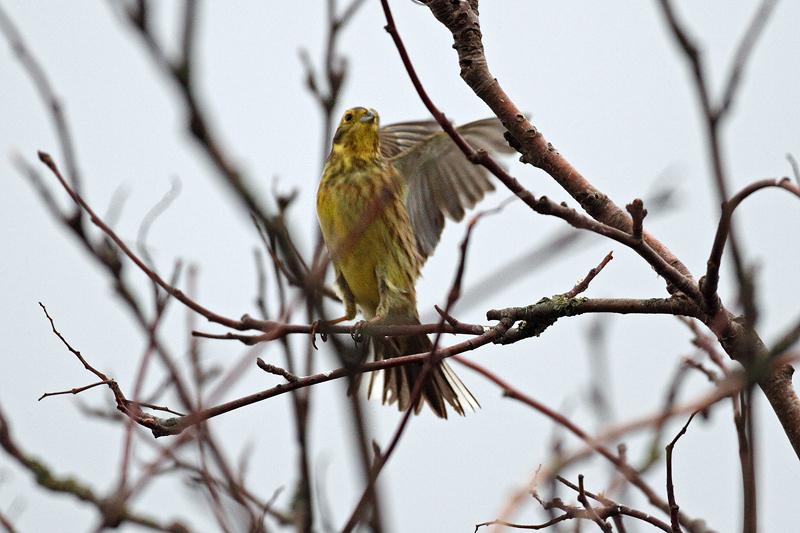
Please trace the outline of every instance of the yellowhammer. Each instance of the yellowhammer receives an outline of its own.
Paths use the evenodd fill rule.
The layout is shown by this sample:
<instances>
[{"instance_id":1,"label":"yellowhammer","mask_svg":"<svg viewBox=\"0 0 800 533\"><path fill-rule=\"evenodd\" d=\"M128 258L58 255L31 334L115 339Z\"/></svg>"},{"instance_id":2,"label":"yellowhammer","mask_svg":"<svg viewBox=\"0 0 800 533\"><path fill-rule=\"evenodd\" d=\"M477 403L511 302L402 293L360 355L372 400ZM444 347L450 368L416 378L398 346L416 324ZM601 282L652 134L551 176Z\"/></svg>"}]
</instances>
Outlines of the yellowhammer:
<instances>
[{"instance_id":1,"label":"yellowhammer","mask_svg":"<svg viewBox=\"0 0 800 533\"><path fill-rule=\"evenodd\" d=\"M484 169L470 163L435 122L407 122L379 128L379 116L374 110L357 107L345 112L336 131L317 194L317 210L322 233L334 266L336 281L345 305L345 316L333 322L354 319L358 307L367 320L390 324L419 324L416 301L415 284L424 263L439 241L446 216L457 221L493 187ZM422 398L439 417L446 418L445 400L461 416L466 406L477 407L477 401L443 360L430 373L423 387ZM423 366L418 364L388 369L384 376L383 403L397 403L400 410L408 409L412 387ZM461 126L458 131L476 148L498 151L510 151L501 134L504 130L497 119L485 119ZM376 339L374 356L378 359L431 351L433 345L426 334ZM414 406L417 413L421 408L421 401Z\"/></svg>"}]
</instances>

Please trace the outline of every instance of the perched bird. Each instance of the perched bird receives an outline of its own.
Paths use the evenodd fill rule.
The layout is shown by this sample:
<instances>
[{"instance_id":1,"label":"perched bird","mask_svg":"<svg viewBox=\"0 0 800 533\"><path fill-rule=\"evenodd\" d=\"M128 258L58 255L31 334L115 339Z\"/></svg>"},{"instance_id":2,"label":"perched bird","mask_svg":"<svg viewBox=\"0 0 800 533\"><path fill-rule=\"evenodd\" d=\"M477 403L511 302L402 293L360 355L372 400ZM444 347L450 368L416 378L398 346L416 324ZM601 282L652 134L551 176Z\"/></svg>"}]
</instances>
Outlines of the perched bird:
<instances>
[{"instance_id":1,"label":"perched bird","mask_svg":"<svg viewBox=\"0 0 800 533\"><path fill-rule=\"evenodd\" d=\"M457 221L493 187L485 170L469 162L445 132L434 121L401 123L380 128L377 111L356 106L345 112L335 133L317 193L317 211L322 234L334 267L335 279L345 305L345 315L333 323L353 319L359 309L367 321L388 324L419 324L415 286L423 265L439 241L446 217ZM477 401L443 360L428 374L421 397L439 417L447 418L446 402L461 416L467 407L476 408ZM396 403L401 411L409 408L411 392L423 365L417 364L387 369L383 377L383 403ZM474 147L492 151L511 151L503 138L504 130L497 119L484 119L461 126L458 130ZM426 334L375 339L375 360L431 351L432 343ZM417 413L423 404L421 400L414 408ZM369 388L371 393L374 380L373 374Z\"/></svg>"}]
</instances>

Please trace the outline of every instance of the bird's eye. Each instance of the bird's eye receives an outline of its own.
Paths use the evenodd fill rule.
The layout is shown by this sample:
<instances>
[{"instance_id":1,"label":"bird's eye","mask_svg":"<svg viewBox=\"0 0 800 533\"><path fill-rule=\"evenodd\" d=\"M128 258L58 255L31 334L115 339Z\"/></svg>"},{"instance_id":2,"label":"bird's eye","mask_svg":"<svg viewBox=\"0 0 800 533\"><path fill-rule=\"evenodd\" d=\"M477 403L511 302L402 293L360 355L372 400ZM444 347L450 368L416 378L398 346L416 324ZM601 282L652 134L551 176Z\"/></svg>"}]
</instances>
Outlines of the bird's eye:
<instances>
[{"instance_id":1,"label":"bird's eye","mask_svg":"<svg viewBox=\"0 0 800 533\"><path fill-rule=\"evenodd\" d=\"M353 117L352 113L347 113L344 118L345 122L350 122L353 118Z\"/></svg>"}]
</instances>

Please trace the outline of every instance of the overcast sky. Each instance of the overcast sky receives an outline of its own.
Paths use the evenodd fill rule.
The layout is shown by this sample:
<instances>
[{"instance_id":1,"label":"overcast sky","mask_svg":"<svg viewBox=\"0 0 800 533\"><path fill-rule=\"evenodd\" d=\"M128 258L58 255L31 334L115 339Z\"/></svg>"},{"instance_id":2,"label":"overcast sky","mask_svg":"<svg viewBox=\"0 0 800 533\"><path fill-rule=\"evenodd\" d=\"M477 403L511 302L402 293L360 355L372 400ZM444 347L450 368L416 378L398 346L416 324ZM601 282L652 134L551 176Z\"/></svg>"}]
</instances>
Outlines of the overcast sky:
<instances>
[{"instance_id":1,"label":"overcast sky","mask_svg":"<svg viewBox=\"0 0 800 533\"><path fill-rule=\"evenodd\" d=\"M483 1L481 19L488 60L495 77L550 141L593 183L621 205L665 186L678 188L678 207L645 223L699 277L704 269L718 214L697 107L684 64L661 19L655 1ZM226 190L186 134L177 94L149 61L137 39L118 21L107 2L1 1L44 66L63 102L74 136L88 201L104 213L116 192L124 191L126 203L115 228L131 242L144 215L179 178L181 196L155 224L149 238L157 264L166 271L177 257L199 266L198 297L206 306L230 317L254 311L255 273L251 251L259 242L246 213ZM122 435L118 427L85 417L69 397L35 401L42 392L84 385L93 380L53 337L37 303L44 302L64 335L96 365L130 388L144 340L114 295L108 280L46 211L34 191L11 164L11 153L34 161L38 148L61 158L48 114L5 42L0 48L0 250L0 336L3 342L0 402L20 443L64 474L74 473L103 491L115 481ZM320 167L321 117L305 86L298 50L305 48L319 65L324 35L324 0L305 2L207 2L201 11L197 73L202 97L227 148L266 198L273 183L281 190L300 189L290 220L307 252L314 227L314 195ZM542 415L500 396L497 389L463 367L456 369L484 407L479 412L444 423L427 413L414 419L380 480L390 531L471 531L474 523L494 518L510 493L523 485L548 454L553 426ZM734 189L758 178L789 175L786 152L800 156L799 3L780 2L756 49L723 136L726 166ZM583 428L597 429L587 390L595 348L586 344L592 317L564 319L540 337L500 349L492 346L468 355L551 407L565 409ZM765 191L747 201L736 217L747 259L757 267L762 336L769 342L797 320L800 208L785 192ZM680 358L693 353L687 328L670 317L608 317L610 380L606 386L618 421L656 411ZM617 244L590 236L577 250L531 270L457 315L462 321L485 322L486 309L527 304L567 290L611 249L616 257L591 286L588 297L663 297L663 283L639 257ZM696 420L675 452L675 484L680 507L721 532L739 528L740 486L736 438L727 402L708 420ZM344 32L340 45L350 68L339 111L357 104L378 109L384 122L427 118L386 32L378 1L367 2ZM233 457L253 445L249 479L263 497L293 482L294 447L288 395L216 418L210 428L224 438ZM453 119L463 123L489 113L461 80L450 35L422 5L394 0L396 22L430 96ZM311 431L313 464L335 525L344 523L363 487L351 449L343 383L333 382L315 388ZM800 465L765 400L758 396L757 411L760 521L764 531L787 531L800 517L795 494ZM478 225L467 265L467 286L563 229L564 224L514 204ZM20 531L88 531L96 513L69 498L42 493L5 455L0 455L0 510L11 510ZM719 94L737 44L758 2L679 2L679 13L702 43L715 96ZM465 225L449 225L417 288L422 315L445 300ZM160 482L135 505L163 516L188 517L198 531L213 531L213 518L182 484ZM530 189L559 201L570 199L544 173L509 159L510 170ZM185 310L175 303L161 332L177 355L186 348ZM368 410L377 442L386 444L401 414L372 401ZM224 399L270 387L278 381L253 366ZM245 350L221 341L202 345L206 361L230 367ZM158 2L159 36L174 49L177 2ZM586 473L587 487L601 491L609 479L608 465L597 460L570 471ZM80 396L87 405L110 406L109 392L98 387ZM685 400L709 388L701 376L691 376L682 396ZM524 503L518 521L542 520L533 500ZM727 263L722 286L724 301L736 306ZM631 458L643 458L645 438L628 439ZM258 355L279 362L279 346L264 345ZM647 479L663 493L663 464ZM318 353L320 369L337 365L325 348ZM489 208L510 195L500 189L482 204ZM149 286L132 267L128 278L145 292ZM646 502L629 492L625 501L648 510Z\"/></svg>"}]
</instances>

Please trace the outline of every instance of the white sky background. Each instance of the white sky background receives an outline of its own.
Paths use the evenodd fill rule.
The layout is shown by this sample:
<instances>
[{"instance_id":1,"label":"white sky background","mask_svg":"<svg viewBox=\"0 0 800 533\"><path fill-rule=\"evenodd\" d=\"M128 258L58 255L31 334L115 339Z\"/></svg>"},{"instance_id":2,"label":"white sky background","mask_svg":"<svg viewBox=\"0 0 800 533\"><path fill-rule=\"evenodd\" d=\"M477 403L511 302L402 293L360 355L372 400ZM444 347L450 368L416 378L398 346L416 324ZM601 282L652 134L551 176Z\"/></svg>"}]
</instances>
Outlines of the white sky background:
<instances>
[{"instance_id":1,"label":"white sky background","mask_svg":"<svg viewBox=\"0 0 800 533\"><path fill-rule=\"evenodd\" d=\"M689 74L666 30L655 2L483 1L480 12L490 68L517 104L531 113L534 123L587 178L621 205L652 190L658 177L680 189L680 207L668 215L646 219L645 226L668 245L699 278L704 268L718 213ZM173 176L182 180L182 195L151 229L150 241L158 266L167 271L177 257L200 266L199 300L228 317L254 311L255 275L251 249L259 243L245 212L226 191L186 134L175 92L150 63L141 46L102 2L3 1L62 98L74 136L88 200L101 213L120 187L128 194L117 231L132 242L144 213L168 191ZM93 380L52 335L36 301L44 301L63 334L93 363L130 389L144 341L103 274L51 218L28 183L11 166L9 154L18 152L33 161L38 148L60 157L49 117L5 42L0 48L0 249L0 337L3 343L0 400L20 444L63 474L73 473L103 491L115 482L122 436L119 428L83 416L69 397L35 402L40 393L83 385ZM219 2L202 4L196 72L202 97L229 151L266 196L276 175L281 189L301 188L290 220L309 245L320 159L320 114L305 86L297 50L306 46L318 64L324 31L324 1L309 2ZM384 512L391 531L471 531L474 523L494 518L505 499L546 458L553 425L537 413L499 395L498 389L461 367L459 373L484 406L477 414L443 423L427 413L414 419L381 478ZM788 175L787 151L800 156L800 75L797 68L799 3L780 2L754 54L723 138L732 190L758 178ZM588 396L590 348L585 337L593 318L562 319L540 338L468 354L551 407L564 408L586 429L596 428ZM735 219L749 260L757 263L763 335L769 342L797 319L799 216L797 201L778 191L765 191L748 200ZM619 421L657 410L679 358L692 352L688 330L670 317L609 317L610 393ZM741 498L736 439L728 403L707 420L696 420L675 451L675 481L680 508L722 532L739 528ZM568 289L611 249L616 258L591 285L588 297L664 296L663 283L639 257L614 243L592 237L578 253L564 255L458 314L460 320L484 322L486 309L531 303ZM426 117L387 34L378 2L368 2L342 35L341 50L351 66L340 109L358 104L378 109L384 123ZM283 505L292 491L295 453L288 395L217 418L210 425L234 457L252 444L249 480L265 498L284 485ZM426 88L448 116L462 123L489 113L460 79L450 35L423 7L397 0L392 3L399 28ZM313 463L337 528L347 518L363 486L351 450L343 384L336 382L315 388L311 431ZM757 415L760 522L764 531L787 531L800 517L795 499L799 464L765 400L759 395ZM28 475L0 454L0 510L10 509L20 531L85 531L95 523L96 513L68 498L35 491ZM513 203L502 214L483 220L475 232L466 275L467 285L564 226ZM715 97L719 93L736 46L757 2L680 2L680 14L703 44ZM180 483L158 483L135 507L166 517L188 517L199 532L215 529L208 507ZM450 224L417 289L422 313L445 300L464 227ZM569 198L541 172L510 160L511 171L532 191L561 201ZM177 355L186 347L185 310L175 303L161 332ZM385 446L401 414L370 401L369 412L376 440ZM219 341L202 345L206 361L229 366L245 351L240 346ZM272 386L278 380L252 366L226 400ZM587 473L586 486L599 491L608 483L608 465L598 460L568 473ZM157 13L162 37L174 44L175 2L163 2ZM109 392L99 388L83 393L81 401L97 406L110 406ZM542 520L533 500L523 505L519 521ZM701 376L690 378L683 399L708 388ZM722 288L725 302L735 303L726 262ZM280 361L280 347L264 345L261 357ZM320 369L337 364L324 348L318 355ZM663 493L663 464L648 479ZM642 458L641 439L631 439L631 458ZM148 291L142 275L128 267L129 279ZM502 189L482 204L489 207L510 195ZM630 491L627 502L648 510L647 504Z\"/></svg>"}]
</instances>

